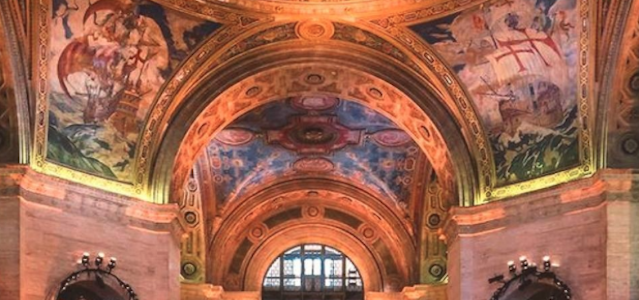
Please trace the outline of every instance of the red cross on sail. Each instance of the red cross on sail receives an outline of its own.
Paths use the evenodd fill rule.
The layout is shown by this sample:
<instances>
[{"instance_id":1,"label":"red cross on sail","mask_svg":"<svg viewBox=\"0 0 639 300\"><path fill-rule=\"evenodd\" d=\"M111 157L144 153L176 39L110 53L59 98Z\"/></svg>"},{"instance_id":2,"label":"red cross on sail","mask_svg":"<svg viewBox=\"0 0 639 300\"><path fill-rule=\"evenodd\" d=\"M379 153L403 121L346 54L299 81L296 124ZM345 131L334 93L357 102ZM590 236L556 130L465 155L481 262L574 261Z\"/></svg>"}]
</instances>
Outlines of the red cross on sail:
<instances>
[{"instance_id":1,"label":"red cross on sail","mask_svg":"<svg viewBox=\"0 0 639 300\"><path fill-rule=\"evenodd\" d=\"M561 50L554 40L544 32L531 29L513 29L499 32L494 35L498 49L486 57L495 71L496 86L503 86L509 84L513 84L531 82L535 80L543 80L551 82L562 88L566 87L568 76L566 64Z\"/></svg>"}]
</instances>

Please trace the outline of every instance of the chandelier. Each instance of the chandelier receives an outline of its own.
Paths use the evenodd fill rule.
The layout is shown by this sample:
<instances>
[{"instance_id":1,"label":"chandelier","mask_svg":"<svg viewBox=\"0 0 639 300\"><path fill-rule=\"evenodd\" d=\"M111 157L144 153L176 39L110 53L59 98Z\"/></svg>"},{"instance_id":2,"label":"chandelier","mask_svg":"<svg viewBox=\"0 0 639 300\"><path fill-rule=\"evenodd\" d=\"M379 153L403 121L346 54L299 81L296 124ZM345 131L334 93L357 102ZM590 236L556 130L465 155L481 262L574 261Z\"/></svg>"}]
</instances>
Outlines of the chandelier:
<instances>
[{"instance_id":1,"label":"chandelier","mask_svg":"<svg viewBox=\"0 0 639 300\"><path fill-rule=\"evenodd\" d=\"M511 287L517 287L517 290L522 291L528 288L534 282L541 283L545 283L547 288L551 289L553 292L549 299L560 300L564 299L568 300L572 299L571 290L551 269L553 266L549 256L543 256L543 264L541 269L534 263L530 263L524 255L519 258L520 269L518 269L514 261L510 261L507 263L509 274L509 279L505 281L505 276L501 274L493 277L488 280L489 284L498 283L503 283L495 292L489 300L500 300Z\"/></svg>"},{"instance_id":2,"label":"chandelier","mask_svg":"<svg viewBox=\"0 0 639 300\"><path fill-rule=\"evenodd\" d=\"M108 262L105 262L105 256L103 252L98 253L94 260L92 261L89 253L86 251L78 261L78 264L84 268L72 273L61 282L58 295L60 295L73 284L80 281L90 280L94 279L99 286L105 286L106 284L105 279L110 277L115 280L128 298L128 300L138 300L138 296L130 285L111 272L116 268L117 259L115 257L111 257Z\"/></svg>"}]
</instances>

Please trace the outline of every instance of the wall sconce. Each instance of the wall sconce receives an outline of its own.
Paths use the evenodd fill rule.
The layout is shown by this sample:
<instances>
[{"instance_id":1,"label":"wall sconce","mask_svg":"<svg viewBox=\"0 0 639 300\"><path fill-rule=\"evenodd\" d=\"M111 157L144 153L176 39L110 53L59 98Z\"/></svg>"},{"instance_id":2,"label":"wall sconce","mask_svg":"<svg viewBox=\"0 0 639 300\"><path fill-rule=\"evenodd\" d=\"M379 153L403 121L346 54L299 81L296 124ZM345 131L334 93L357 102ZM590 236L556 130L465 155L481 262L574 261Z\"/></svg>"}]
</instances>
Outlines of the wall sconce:
<instances>
[{"instance_id":1,"label":"wall sconce","mask_svg":"<svg viewBox=\"0 0 639 300\"><path fill-rule=\"evenodd\" d=\"M488 279L489 284L498 283L502 283L502 286L495 291L490 300L500 300L512 285L518 285L517 289L521 291L527 288L534 282L538 282L542 281L553 284L548 286L556 290L562 295L564 299L568 300L572 299L571 290L563 281L559 279L555 273L551 271L552 266L550 256L544 256L541 271L535 263L530 263L525 256L520 256L519 261L520 268L519 271L514 261L509 261L507 264L510 278L507 281L502 273Z\"/></svg>"},{"instance_id":2,"label":"wall sconce","mask_svg":"<svg viewBox=\"0 0 639 300\"><path fill-rule=\"evenodd\" d=\"M62 294L69 286L78 281L94 279L97 283L97 284L102 286L106 284L105 279L106 277L110 277L115 280L128 297L128 300L139 300L137 295L131 286L112 273L112 271L116 268L117 260L115 257L111 257L104 267L105 257L104 253L100 252L92 261L89 253L86 251L78 261L78 264L84 267L83 269L75 272L70 275L61 282L58 295Z\"/></svg>"}]
</instances>

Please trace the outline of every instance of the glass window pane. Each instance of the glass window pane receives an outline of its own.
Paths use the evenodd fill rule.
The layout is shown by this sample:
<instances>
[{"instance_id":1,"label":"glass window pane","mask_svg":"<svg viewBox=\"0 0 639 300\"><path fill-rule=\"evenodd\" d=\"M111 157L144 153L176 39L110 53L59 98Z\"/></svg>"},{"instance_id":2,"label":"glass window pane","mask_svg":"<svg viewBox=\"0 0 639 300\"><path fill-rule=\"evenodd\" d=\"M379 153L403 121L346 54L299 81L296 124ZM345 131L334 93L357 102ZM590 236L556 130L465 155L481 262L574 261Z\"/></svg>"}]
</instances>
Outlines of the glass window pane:
<instances>
[{"instance_id":1,"label":"glass window pane","mask_svg":"<svg viewBox=\"0 0 639 300\"><path fill-rule=\"evenodd\" d=\"M321 275L321 260L318 258L317 258L313 260L313 270L312 274L317 276Z\"/></svg>"},{"instance_id":2,"label":"glass window pane","mask_svg":"<svg viewBox=\"0 0 639 300\"><path fill-rule=\"evenodd\" d=\"M270 267L267 273L267 277L280 277L280 258L277 258Z\"/></svg>"},{"instance_id":3,"label":"glass window pane","mask_svg":"<svg viewBox=\"0 0 639 300\"><path fill-rule=\"evenodd\" d=\"M289 259L285 259L284 262L284 275L294 275L294 273L293 260Z\"/></svg>"},{"instance_id":4,"label":"glass window pane","mask_svg":"<svg viewBox=\"0 0 639 300\"><path fill-rule=\"evenodd\" d=\"M310 245L305 245L304 248L305 251L321 251L322 246L320 245L312 244Z\"/></svg>"},{"instance_id":5,"label":"glass window pane","mask_svg":"<svg viewBox=\"0 0 639 300\"><path fill-rule=\"evenodd\" d=\"M286 292L286 299L291 300L301 296L302 290L322 297L328 297L330 292L332 296L338 295L332 293L357 292L363 291L361 277L352 261L335 249L328 247L313 244L300 246L291 249L280 255L269 268L263 282L263 291L276 294L282 291ZM282 279L280 273L285 274ZM302 281L302 272L305 276Z\"/></svg>"},{"instance_id":6,"label":"glass window pane","mask_svg":"<svg viewBox=\"0 0 639 300\"><path fill-rule=\"evenodd\" d=\"M301 248L302 247L298 246L296 247L295 247L285 252L285 254L291 254L295 252L299 253Z\"/></svg>"},{"instance_id":7,"label":"glass window pane","mask_svg":"<svg viewBox=\"0 0 639 300\"><path fill-rule=\"evenodd\" d=\"M304 274L307 275L312 275L313 273L313 260L309 258L306 258L304 262Z\"/></svg>"},{"instance_id":8,"label":"glass window pane","mask_svg":"<svg viewBox=\"0 0 639 300\"><path fill-rule=\"evenodd\" d=\"M349 277L359 277L359 274L353 263L349 260L351 259L346 258L346 276Z\"/></svg>"},{"instance_id":9,"label":"glass window pane","mask_svg":"<svg viewBox=\"0 0 639 300\"><path fill-rule=\"evenodd\" d=\"M296 258L293 262L293 270L295 277L301 277L302 271L301 260L300 258Z\"/></svg>"},{"instance_id":10,"label":"glass window pane","mask_svg":"<svg viewBox=\"0 0 639 300\"><path fill-rule=\"evenodd\" d=\"M333 260L329 259L328 259L324 261L324 273L325 277L332 277L333 275L334 268L333 267Z\"/></svg>"}]
</instances>

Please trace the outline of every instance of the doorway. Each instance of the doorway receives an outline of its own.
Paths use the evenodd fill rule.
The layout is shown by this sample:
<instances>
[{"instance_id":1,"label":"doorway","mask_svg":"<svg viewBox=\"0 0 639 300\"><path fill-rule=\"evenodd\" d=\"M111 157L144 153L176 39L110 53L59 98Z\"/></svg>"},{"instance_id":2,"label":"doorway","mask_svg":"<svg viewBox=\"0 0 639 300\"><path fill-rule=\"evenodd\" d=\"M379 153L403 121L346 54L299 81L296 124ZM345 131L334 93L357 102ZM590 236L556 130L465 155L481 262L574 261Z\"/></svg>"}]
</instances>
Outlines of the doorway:
<instances>
[{"instance_id":1,"label":"doorway","mask_svg":"<svg viewBox=\"0 0 639 300\"><path fill-rule=\"evenodd\" d=\"M363 300L363 283L359 271L350 259L337 250L327 246L315 244L307 244L294 247L286 251L276 258L269 268L263 282L262 295L262 300Z\"/></svg>"}]
</instances>

